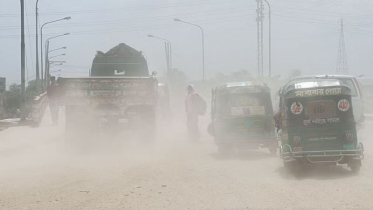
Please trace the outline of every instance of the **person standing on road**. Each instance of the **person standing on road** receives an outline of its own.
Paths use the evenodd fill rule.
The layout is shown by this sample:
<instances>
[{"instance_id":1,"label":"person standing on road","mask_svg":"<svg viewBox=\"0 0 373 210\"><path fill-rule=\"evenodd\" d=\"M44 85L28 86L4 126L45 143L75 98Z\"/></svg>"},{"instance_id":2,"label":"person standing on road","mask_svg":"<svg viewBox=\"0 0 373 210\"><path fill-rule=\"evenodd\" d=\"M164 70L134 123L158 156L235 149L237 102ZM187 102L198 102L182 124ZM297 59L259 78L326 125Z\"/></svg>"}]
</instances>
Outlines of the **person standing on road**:
<instances>
[{"instance_id":1,"label":"person standing on road","mask_svg":"<svg viewBox=\"0 0 373 210\"><path fill-rule=\"evenodd\" d=\"M198 104L197 99L198 101L198 95L192 85L188 85L187 90L188 93L185 101L185 105L187 117L187 125L188 135L191 140L195 140L195 141L199 139L199 135L198 118Z\"/></svg>"},{"instance_id":2,"label":"person standing on road","mask_svg":"<svg viewBox=\"0 0 373 210\"><path fill-rule=\"evenodd\" d=\"M47 88L47 93L49 104L49 106L53 123L53 125L57 125L58 124L59 108L60 103L59 88L57 84L56 83L55 77L51 77L51 83Z\"/></svg>"}]
</instances>

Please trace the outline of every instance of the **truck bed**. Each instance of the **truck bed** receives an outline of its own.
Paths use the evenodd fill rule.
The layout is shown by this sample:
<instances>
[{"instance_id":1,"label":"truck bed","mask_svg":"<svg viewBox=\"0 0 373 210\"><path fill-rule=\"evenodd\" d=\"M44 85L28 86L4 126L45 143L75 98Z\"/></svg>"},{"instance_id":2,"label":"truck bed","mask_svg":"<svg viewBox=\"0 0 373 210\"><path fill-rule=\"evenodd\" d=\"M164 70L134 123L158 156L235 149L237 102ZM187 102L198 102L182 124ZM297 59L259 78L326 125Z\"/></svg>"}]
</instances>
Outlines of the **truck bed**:
<instances>
[{"instance_id":1,"label":"truck bed","mask_svg":"<svg viewBox=\"0 0 373 210\"><path fill-rule=\"evenodd\" d=\"M101 104L114 104L118 106L122 109L126 108L127 106L140 105L152 105L156 104L157 94L157 85L158 83L156 79L151 77L83 77L79 78L62 78L58 81L63 94L63 100L65 105L86 105L93 108Z\"/></svg>"}]
</instances>

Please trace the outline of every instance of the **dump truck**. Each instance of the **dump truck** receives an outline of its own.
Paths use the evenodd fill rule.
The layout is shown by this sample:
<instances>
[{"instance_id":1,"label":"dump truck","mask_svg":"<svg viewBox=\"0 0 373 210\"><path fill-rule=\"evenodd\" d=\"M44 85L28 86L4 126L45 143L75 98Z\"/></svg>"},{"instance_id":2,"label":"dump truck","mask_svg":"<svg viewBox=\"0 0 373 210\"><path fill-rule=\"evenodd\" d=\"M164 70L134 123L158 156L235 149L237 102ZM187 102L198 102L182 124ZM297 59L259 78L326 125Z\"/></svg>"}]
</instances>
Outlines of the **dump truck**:
<instances>
[{"instance_id":1,"label":"dump truck","mask_svg":"<svg viewBox=\"0 0 373 210\"><path fill-rule=\"evenodd\" d=\"M72 136L78 133L83 133L94 134L98 132L104 132L123 131L127 129L136 130L146 139L150 140L155 137L156 129L156 112L158 89L158 82L154 74L150 75L148 70L147 63L142 53L123 43L105 53L98 51L93 61L89 77L69 78L59 78L59 82L65 106L66 126L66 132Z\"/></svg>"}]
</instances>

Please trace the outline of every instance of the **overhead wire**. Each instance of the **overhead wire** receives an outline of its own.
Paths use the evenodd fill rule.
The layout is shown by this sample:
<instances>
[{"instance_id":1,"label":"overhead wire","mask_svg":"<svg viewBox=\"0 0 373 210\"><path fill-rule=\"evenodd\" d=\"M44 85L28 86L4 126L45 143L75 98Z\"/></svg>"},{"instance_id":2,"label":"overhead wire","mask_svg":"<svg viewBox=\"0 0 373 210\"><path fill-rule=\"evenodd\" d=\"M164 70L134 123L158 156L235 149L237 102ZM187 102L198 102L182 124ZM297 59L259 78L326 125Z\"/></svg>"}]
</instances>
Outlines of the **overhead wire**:
<instances>
[{"instance_id":1,"label":"overhead wire","mask_svg":"<svg viewBox=\"0 0 373 210\"><path fill-rule=\"evenodd\" d=\"M152 24L152 26L143 26L127 27L123 27L119 29L117 28L112 30L104 29L94 30L76 31L72 31L71 30L70 35L93 34L102 33L109 33L123 31L132 31L147 30L164 29L171 28L175 28L186 27L179 24L156 24ZM249 20L250 17L248 15L244 14L245 15L231 16L234 18L225 18L227 17L221 18L215 18L212 20L205 21L201 21L198 23L203 24L214 24L226 22L245 20ZM3 35L5 36L0 36L0 38L17 38L20 36L18 35ZM45 36L51 35L55 35L53 34L45 34Z\"/></svg>"},{"instance_id":2,"label":"overhead wire","mask_svg":"<svg viewBox=\"0 0 373 210\"><path fill-rule=\"evenodd\" d=\"M134 20L125 20L121 19L109 20L99 21L85 22L77 23L61 24L57 24L49 27L52 28L64 27L85 26L90 26L101 25L114 24L135 23L139 23L149 21L149 20L154 21L171 20L175 17L189 17L191 16L195 18L196 17L201 17L226 14L224 15L227 15L236 14L240 12L250 15L250 13L247 13L247 9L238 9L236 8L232 9L217 10L210 12L203 12L205 13L197 12L192 12L177 14L158 16L139 17ZM1 30L18 29L21 27L17 26L5 26L0 29ZM35 26L30 26L33 27Z\"/></svg>"},{"instance_id":3,"label":"overhead wire","mask_svg":"<svg viewBox=\"0 0 373 210\"><path fill-rule=\"evenodd\" d=\"M48 13L40 13L40 15L64 15L68 14L83 15L89 14L106 13L120 12L127 11L150 10L148 9L160 9L176 7L195 6L200 6L204 4L212 5L217 4L223 3L242 2L246 2L246 0L223 0L219 1L203 0L197 0L199 1L185 2L177 2L158 5L138 6L122 8L110 9L104 9L88 10L84 10L62 11L64 12L51 11ZM0 14L0 17L17 17L20 15L18 14ZM36 14L32 14L30 15L34 15Z\"/></svg>"}]
</instances>

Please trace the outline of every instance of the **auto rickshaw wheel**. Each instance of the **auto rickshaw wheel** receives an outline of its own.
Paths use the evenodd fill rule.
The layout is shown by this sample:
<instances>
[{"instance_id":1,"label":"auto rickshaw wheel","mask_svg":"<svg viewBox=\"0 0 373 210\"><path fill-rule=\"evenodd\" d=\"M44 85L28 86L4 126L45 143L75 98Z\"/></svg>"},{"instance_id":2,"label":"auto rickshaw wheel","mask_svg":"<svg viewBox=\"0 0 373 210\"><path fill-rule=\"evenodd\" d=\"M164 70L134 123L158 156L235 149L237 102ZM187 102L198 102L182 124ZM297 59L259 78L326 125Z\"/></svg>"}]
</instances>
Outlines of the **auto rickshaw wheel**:
<instances>
[{"instance_id":1,"label":"auto rickshaw wheel","mask_svg":"<svg viewBox=\"0 0 373 210\"><path fill-rule=\"evenodd\" d=\"M360 171L361 165L361 160L351 159L350 159L348 163L348 167L350 167L352 173L358 173Z\"/></svg>"},{"instance_id":2,"label":"auto rickshaw wheel","mask_svg":"<svg viewBox=\"0 0 373 210\"><path fill-rule=\"evenodd\" d=\"M283 164L284 162L284 167L286 171L286 172L294 174L294 175L298 175L302 170L302 165L297 161L293 161L285 162L284 160Z\"/></svg>"}]
</instances>

